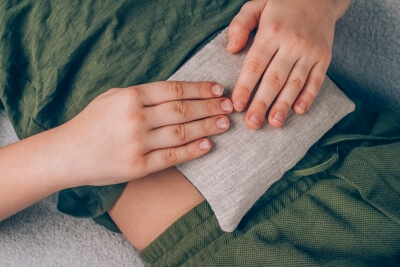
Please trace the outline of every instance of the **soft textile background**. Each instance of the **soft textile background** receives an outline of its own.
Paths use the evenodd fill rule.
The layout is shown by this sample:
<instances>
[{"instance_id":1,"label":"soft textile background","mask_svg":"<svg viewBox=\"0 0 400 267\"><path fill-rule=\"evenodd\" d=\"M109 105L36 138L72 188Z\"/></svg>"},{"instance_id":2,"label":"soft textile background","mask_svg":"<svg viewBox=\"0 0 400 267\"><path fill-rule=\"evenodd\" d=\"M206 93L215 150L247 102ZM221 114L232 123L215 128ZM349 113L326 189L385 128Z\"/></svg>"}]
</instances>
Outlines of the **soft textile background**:
<instances>
[{"instance_id":1,"label":"soft textile background","mask_svg":"<svg viewBox=\"0 0 400 267\"><path fill-rule=\"evenodd\" d=\"M34 205L0 223L0 266L4 267L15 266L134 266L141 267L146 265L138 256L137 252L122 235L113 233L91 220L75 218L56 211L57 193ZM17 140L16 135L4 111L0 109L0 147Z\"/></svg>"}]
</instances>

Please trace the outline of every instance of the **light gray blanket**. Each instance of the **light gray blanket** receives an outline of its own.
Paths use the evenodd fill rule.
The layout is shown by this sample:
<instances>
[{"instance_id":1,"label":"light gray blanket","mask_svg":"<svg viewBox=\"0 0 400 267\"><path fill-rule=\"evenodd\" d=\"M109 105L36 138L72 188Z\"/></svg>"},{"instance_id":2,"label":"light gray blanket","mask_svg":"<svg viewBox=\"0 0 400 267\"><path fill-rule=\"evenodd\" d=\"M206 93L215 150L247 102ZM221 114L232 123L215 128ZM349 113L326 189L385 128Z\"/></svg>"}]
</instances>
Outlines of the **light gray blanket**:
<instances>
[{"instance_id":1,"label":"light gray blanket","mask_svg":"<svg viewBox=\"0 0 400 267\"><path fill-rule=\"evenodd\" d=\"M57 194L54 194L0 223L0 267L19 266L135 266L139 267L147 265L138 257L137 251L122 235L113 233L90 220L71 217L56 211ZM0 109L0 147L18 140L14 131L4 111Z\"/></svg>"}]
</instances>

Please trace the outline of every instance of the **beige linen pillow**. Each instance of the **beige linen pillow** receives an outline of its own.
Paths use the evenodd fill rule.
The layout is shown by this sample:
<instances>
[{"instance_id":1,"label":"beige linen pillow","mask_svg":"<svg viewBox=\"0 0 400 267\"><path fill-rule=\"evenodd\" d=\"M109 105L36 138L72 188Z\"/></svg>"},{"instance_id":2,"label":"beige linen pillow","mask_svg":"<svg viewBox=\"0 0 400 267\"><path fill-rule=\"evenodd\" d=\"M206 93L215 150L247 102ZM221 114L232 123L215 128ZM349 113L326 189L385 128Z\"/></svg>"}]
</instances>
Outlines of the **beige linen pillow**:
<instances>
[{"instance_id":1,"label":"beige linen pillow","mask_svg":"<svg viewBox=\"0 0 400 267\"><path fill-rule=\"evenodd\" d=\"M280 128L274 128L264 121L262 128L256 131L248 129L244 122L244 112L230 115L231 127L226 133L211 137L214 148L210 153L198 159L181 164L177 167L207 200L214 212L222 229L229 232L235 229L244 215L268 188L278 180L302 158L310 147L319 139L335 124L348 113L354 110L355 106L333 83L327 76L315 102L305 115L297 115L291 111L284 126ZM227 30L224 30L175 73L169 80L200 81L204 80L220 82L224 87L226 96L230 96L235 84L249 46L241 53L233 55L226 52Z\"/></svg>"}]
</instances>

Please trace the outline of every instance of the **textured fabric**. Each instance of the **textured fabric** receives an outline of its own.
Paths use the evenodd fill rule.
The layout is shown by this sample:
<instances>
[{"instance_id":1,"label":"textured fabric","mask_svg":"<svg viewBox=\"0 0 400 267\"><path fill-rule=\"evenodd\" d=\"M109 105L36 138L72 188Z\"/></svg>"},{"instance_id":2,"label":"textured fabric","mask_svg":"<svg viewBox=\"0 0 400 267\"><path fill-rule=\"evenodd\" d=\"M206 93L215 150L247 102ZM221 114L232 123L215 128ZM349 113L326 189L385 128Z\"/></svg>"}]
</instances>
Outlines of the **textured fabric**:
<instances>
[{"instance_id":1,"label":"textured fabric","mask_svg":"<svg viewBox=\"0 0 400 267\"><path fill-rule=\"evenodd\" d=\"M385 104L389 104L400 109L400 1L394 0L353 0L346 14L337 22L333 48L332 60L329 68L328 73L332 80L352 98L358 98L367 103L369 107L377 108Z\"/></svg>"},{"instance_id":2,"label":"textured fabric","mask_svg":"<svg viewBox=\"0 0 400 267\"><path fill-rule=\"evenodd\" d=\"M400 173L400 113L392 110L386 110L378 114L357 110L341 121L316 144L299 163L261 197L243 219L236 230L231 233L223 232L219 227L218 222L209 205L205 202L201 204L177 221L141 253L142 257L154 266L353 266L400 266ZM333 165L325 164L331 161L334 155L338 155Z\"/></svg>"},{"instance_id":3,"label":"textured fabric","mask_svg":"<svg viewBox=\"0 0 400 267\"><path fill-rule=\"evenodd\" d=\"M244 122L244 113L234 113L230 116L231 124L229 132L210 138L216 144L214 149L206 155L198 159L181 164L177 167L191 182L207 200L214 212L223 230L228 231L233 231L244 215L261 195L288 170L294 166L306 153L309 148L326 132L345 115L354 110L354 105L327 77L318 96L308 112L304 115L296 115L292 110L289 114L285 125L279 129L271 127L267 122L257 131L248 129ZM226 90L224 95L229 96L236 82L250 43L244 51L236 55L229 54L226 50L227 36L227 30L225 30L208 44L170 78L172 80L181 80L194 81L209 80L216 81L222 84Z\"/></svg>"},{"instance_id":4,"label":"textured fabric","mask_svg":"<svg viewBox=\"0 0 400 267\"><path fill-rule=\"evenodd\" d=\"M111 87L119 87L168 77L172 72L166 73L163 69L176 68L201 46L202 38L208 39L227 24L241 5L240 1L207 1L176 1L172 3L160 1L115 1L106 4L97 1L73 2L39 1L9 1L0 1L0 32L2 40L0 44L0 96L20 137L25 137L63 122L74 115L97 95ZM367 96L371 103L379 99L394 102L399 99L398 80L399 75L393 70L398 70L398 32L398 1L381 1L353 0L349 11L337 26L334 48L334 56L329 74L343 87L351 85L354 90L353 96ZM136 35L137 28L147 26L153 34L140 33ZM163 15L178 23L165 25L162 21ZM159 53L154 53L154 58L145 48L150 48L154 45ZM114 201L108 195L99 196L98 204L106 197L109 204ZM58 90L57 94L47 95L44 89ZM151 58L151 64L139 61L143 58ZM98 205L97 208L104 212L107 206ZM79 199L75 202L77 206L86 202ZM197 8L205 10L204 14L196 13ZM78 194L92 193L74 189ZM202 35L196 31L210 31ZM170 36L167 29L171 29L174 35ZM117 186L114 197L121 186ZM161 18L154 23L154 17ZM369 54L363 53L366 48ZM189 22L187 13L191 16ZM112 191L112 187L106 187Z\"/></svg>"},{"instance_id":5,"label":"textured fabric","mask_svg":"<svg viewBox=\"0 0 400 267\"><path fill-rule=\"evenodd\" d=\"M31 0L15 1L0 1L0 97L20 139L24 138L44 129L52 128L61 124L73 117L98 95L112 87L124 87L159 80L165 80L204 43L225 27L236 13L244 1L167 1L133 1L119 0L110 2L98 1L37 1Z\"/></svg>"},{"instance_id":6,"label":"textured fabric","mask_svg":"<svg viewBox=\"0 0 400 267\"><path fill-rule=\"evenodd\" d=\"M14 131L10 122L7 117L7 115L0 107L0 147L16 142L18 139Z\"/></svg>"},{"instance_id":7,"label":"textured fabric","mask_svg":"<svg viewBox=\"0 0 400 267\"><path fill-rule=\"evenodd\" d=\"M144 267L148 265L139 257L138 253L124 236L110 231L90 220L75 218L59 212L56 207L58 197L56 193L4 220L0 221L0 267L33 266L47 267L58 266L72 266L76 267L93 266L99 267L124 266ZM15 132L4 111L0 107L0 148L18 140ZM101 221L101 224L110 224L112 220Z\"/></svg>"},{"instance_id":8,"label":"textured fabric","mask_svg":"<svg viewBox=\"0 0 400 267\"><path fill-rule=\"evenodd\" d=\"M76 265L78 261L83 265L109 266L115 264L133 264L129 257L130 253L128 245L122 250L109 249L111 244L119 244L120 239L110 241L109 235L86 220L78 220L57 214L55 210L48 211L55 201L54 197L45 205L39 205L34 209L28 210L17 215L18 220L8 220L11 231L2 232L6 237L0 239L5 244L0 254L0 265L11 266L36 265ZM335 69L339 75L335 78L335 82L341 82L342 74L350 84L356 84L354 95L358 97L362 96L374 103L377 99L376 93L381 94L379 98L391 102L399 100L398 87L392 87L396 92L381 84L391 83L398 86L400 82L395 79L400 76L391 71L400 65L393 64L386 70L386 62L393 62L399 57L395 54L399 41L395 37L399 32L395 27L399 25L398 20L399 4L398 0L353 0L348 14L338 23L335 40L333 61ZM373 251L377 260L358 265L366 266L371 265L385 265L385 261L376 262L384 257ZM377 244L379 239L375 230L368 241ZM363 51L372 51L365 47L382 47L367 56ZM377 224L375 229L379 230L383 229L386 234L385 224ZM0 14L0 28L3 24L4 14ZM361 75L367 67L368 73L365 78ZM241 266L247 266L246 259L242 259ZM396 249L396 245L388 241L388 245L394 245L390 250ZM92 238L103 238L95 242L90 242ZM380 79L380 75L385 75L389 79ZM174 232L172 241L176 241L176 236ZM368 86L365 90L360 84ZM303 228L299 228L299 232L304 232ZM354 243L353 239L349 241L350 245ZM0 1L0 6L7 1ZM67 231L67 235L59 232ZM263 253L273 254L264 250ZM35 250L42 253L34 254ZM366 181L360 177L360 182ZM301 221L296 221L304 227ZM13 255L17 250L18 256ZM48 225L51 220L54 224ZM319 236L318 241L324 238ZM357 265L355 261L351 266ZM86 233L89 238L84 238ZM369 64L363 64L366 60ZM355 214L360 213L356 209ZM358 75L353 74L358 71ZM364 82L366 77L368 82ZM60 238L64 242L59 242ZM27 240L33 242L23 242ZM335 265L344 265L339 263ZM248 259L252 258L251 254ZM355 79L354 83L351 79ZM274 252L280 251L270 250Z\"/></svg>"},{"instance_id":9,"label":"textured fabric","mask_svg":"<svg viewBox=\"0 0 400 267\"><path fill-rule=\"evenodd\" d=\"M98 95L113 87L123 87L160 80L165 80L194 53L205 43L226 27L245 1L241 0L227 1L166 0L150 1L128 1L124 0L108 1L46 1L25 0L19 1L5 0L0 2L0 99L20 139L60 125L76 115ZM85 217L94 217L105 213L123 190L123 185L101 187L80 187L60 192L59 209L69 214Z\"/></svg>"}]
</instances>

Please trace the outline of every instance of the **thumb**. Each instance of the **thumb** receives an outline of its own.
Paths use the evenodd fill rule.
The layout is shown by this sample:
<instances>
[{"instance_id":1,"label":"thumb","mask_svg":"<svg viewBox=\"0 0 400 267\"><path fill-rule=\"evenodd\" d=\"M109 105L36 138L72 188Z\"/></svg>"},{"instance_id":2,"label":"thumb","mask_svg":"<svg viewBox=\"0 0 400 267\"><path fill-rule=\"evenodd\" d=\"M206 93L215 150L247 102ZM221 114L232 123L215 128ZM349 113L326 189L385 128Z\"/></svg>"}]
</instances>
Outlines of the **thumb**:
<instances>
[{"instance_id":1,"label":"thumb","mask_svg":"<svg viewBox=\"0 0 400 267\"><path fill-rule=\"evenodd\" d=\"M262 11L266 1L250 1L243 5L240 11L233 19L230 24L228 28L228 38L227 51L231 53L236 53L243 49L246 45L248 40L249 34L258 26Z\"/></svg>"}]
</instances>

